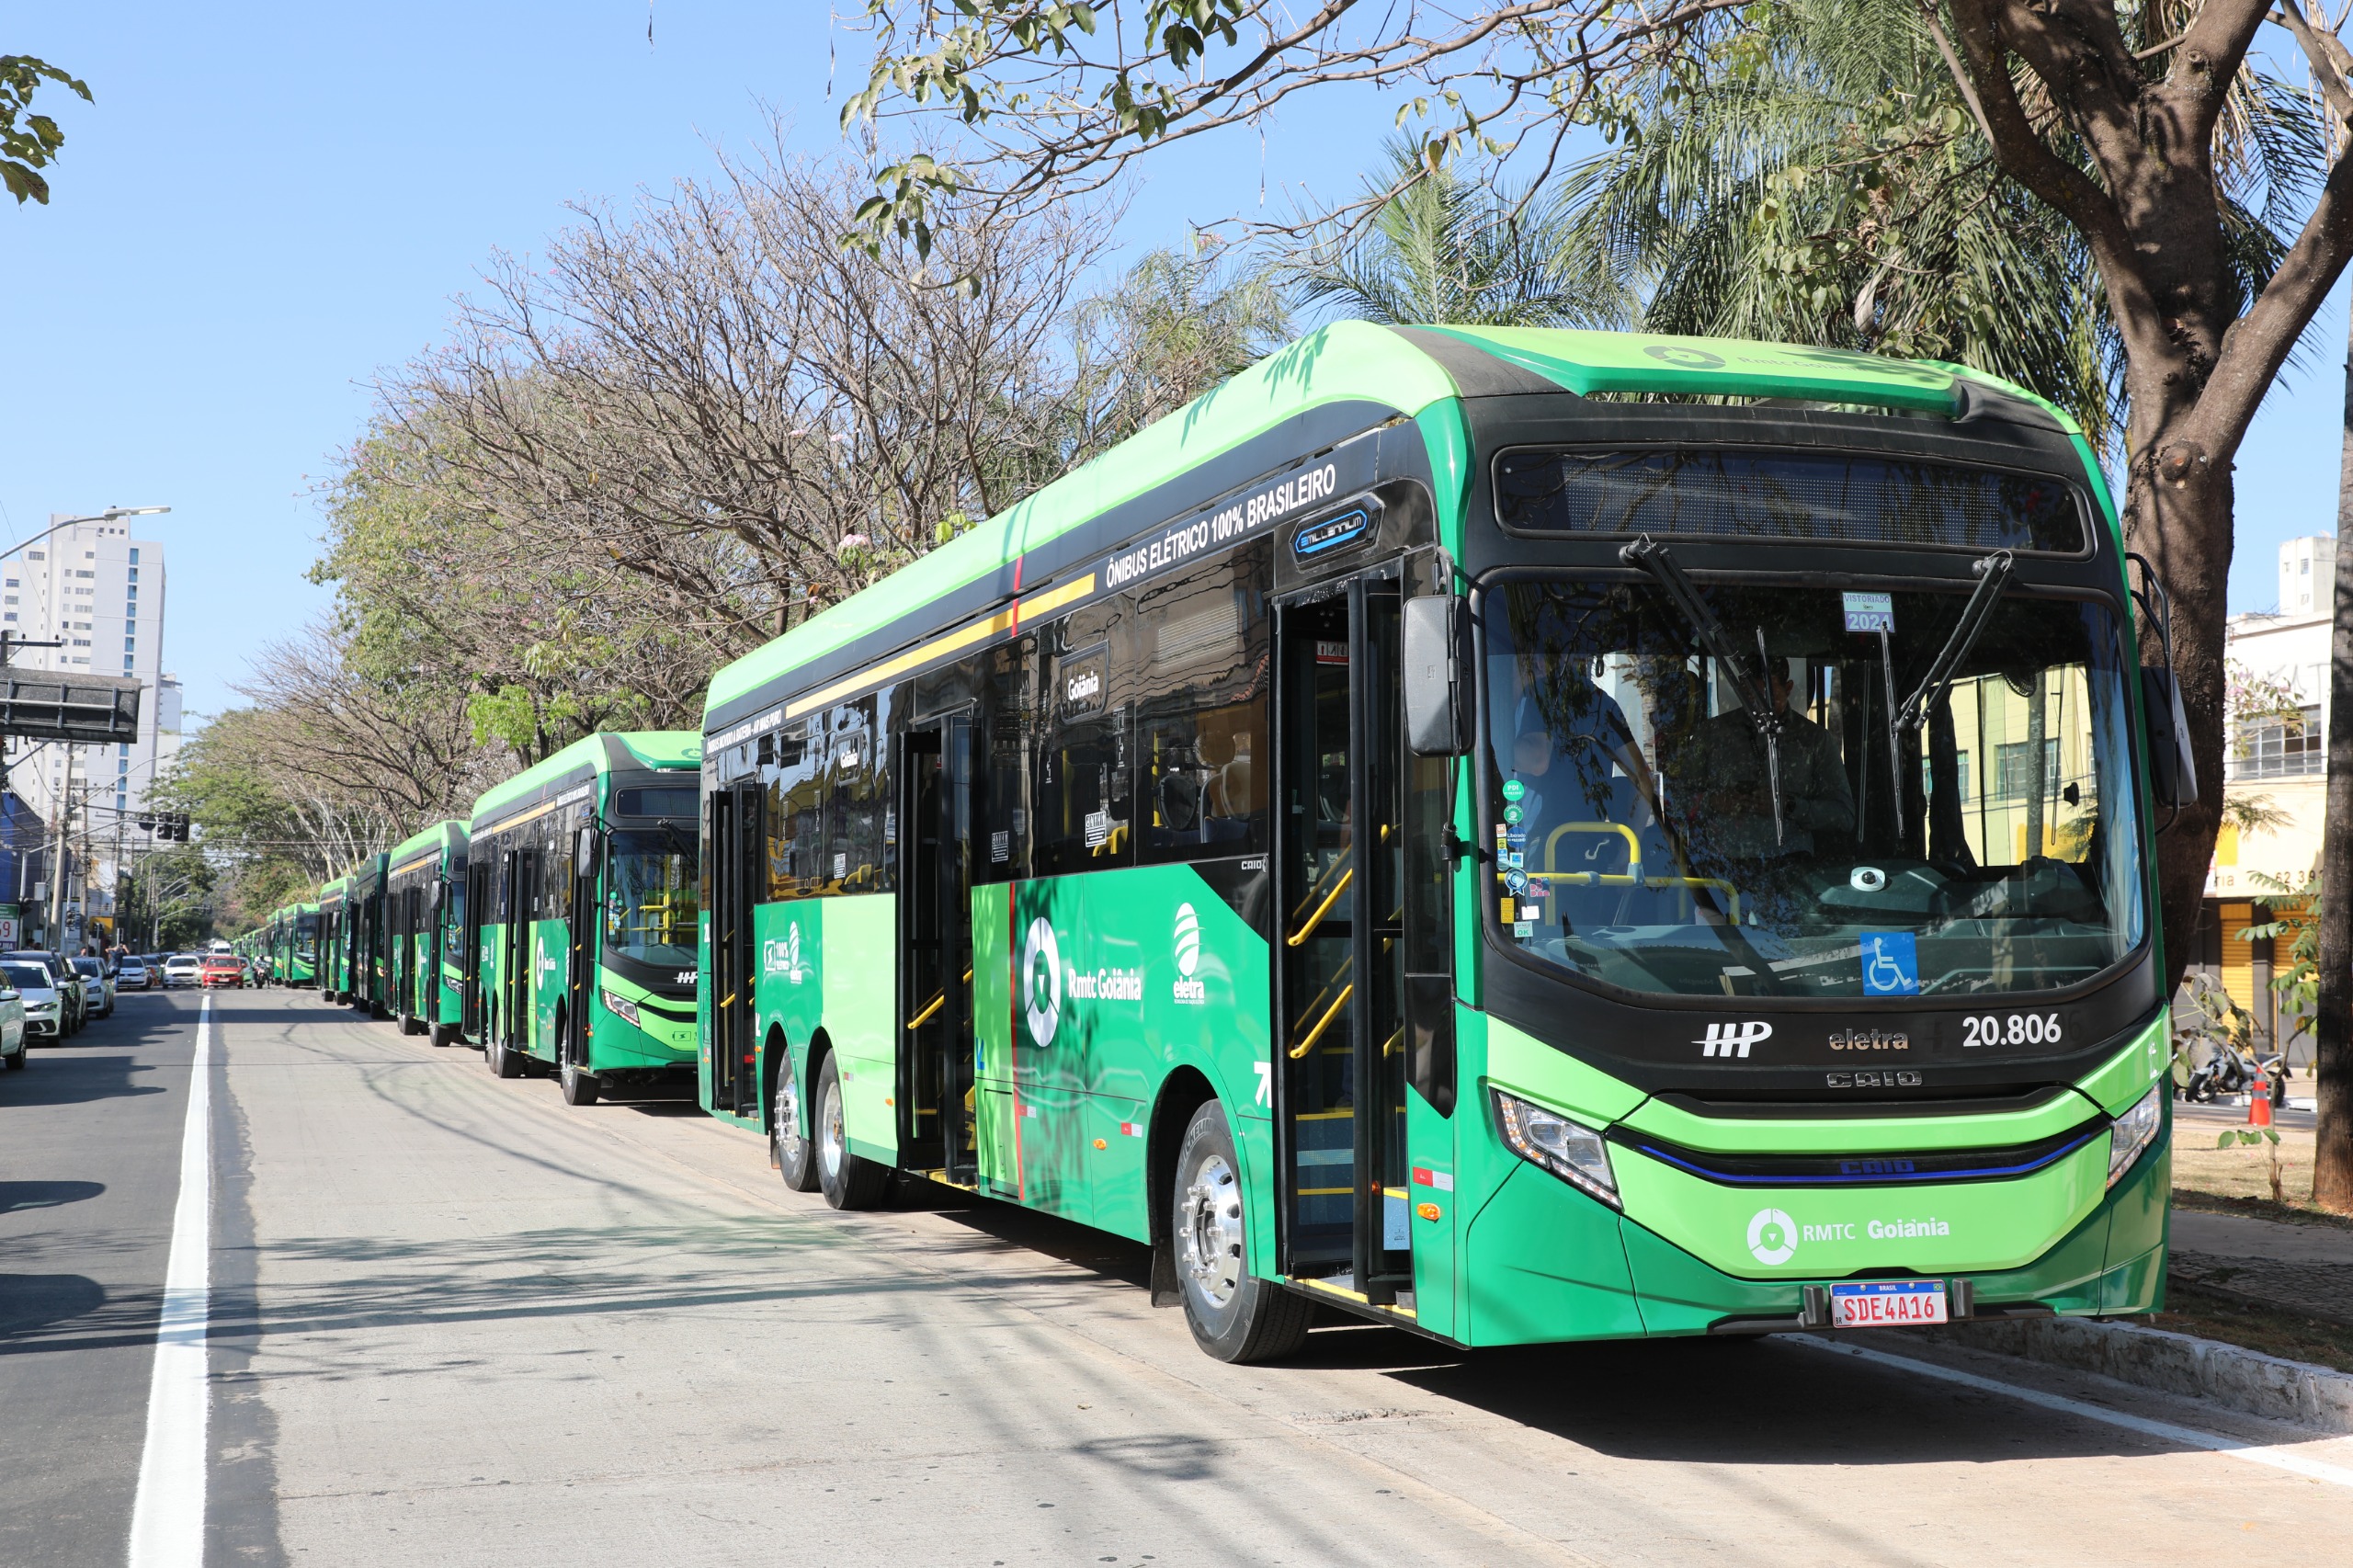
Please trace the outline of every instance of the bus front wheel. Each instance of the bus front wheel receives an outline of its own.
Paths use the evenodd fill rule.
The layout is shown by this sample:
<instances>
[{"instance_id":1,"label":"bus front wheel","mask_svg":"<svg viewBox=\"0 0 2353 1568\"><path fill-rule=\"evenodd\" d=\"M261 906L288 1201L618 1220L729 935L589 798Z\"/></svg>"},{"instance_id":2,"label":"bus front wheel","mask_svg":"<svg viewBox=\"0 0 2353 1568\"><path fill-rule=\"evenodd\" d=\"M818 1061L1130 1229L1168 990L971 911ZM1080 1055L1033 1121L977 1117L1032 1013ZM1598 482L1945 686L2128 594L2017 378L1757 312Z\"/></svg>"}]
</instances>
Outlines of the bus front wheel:
<instances>
[{"instance_id":1,"label":"bus front wheel","mask_svg":"<svg viewBox=\"0 0 2353 1568\"><path fill-rule=\"evenodd\" d=\"M1276 1360L1296 1352L1303 1343L1313 1316L1312 1302L1249 1272L1246 1205L1239 1176L1240 1160L1222 1106L1211 1099L1197 1109L1181 1141L1171 1194L1170 1244L1188 1325L1199 1348L1222 1362L1247 1364Z\"/></svg>"},{"instance_id":2,"label":"bus front wheel","mask_svg":"<svg viewBox=\"0 0 2353 1568\"><path fill-rule=\"evenodd\" d=\"M866 1210L879 1205L888 1183L889 1168L853 1153L847 1149L842 1088L835 1057L829 1051L821 1069L816 1092L816 1135L820 1184L827 1204L837 1210Z\"/></svg>"}]
</instances>

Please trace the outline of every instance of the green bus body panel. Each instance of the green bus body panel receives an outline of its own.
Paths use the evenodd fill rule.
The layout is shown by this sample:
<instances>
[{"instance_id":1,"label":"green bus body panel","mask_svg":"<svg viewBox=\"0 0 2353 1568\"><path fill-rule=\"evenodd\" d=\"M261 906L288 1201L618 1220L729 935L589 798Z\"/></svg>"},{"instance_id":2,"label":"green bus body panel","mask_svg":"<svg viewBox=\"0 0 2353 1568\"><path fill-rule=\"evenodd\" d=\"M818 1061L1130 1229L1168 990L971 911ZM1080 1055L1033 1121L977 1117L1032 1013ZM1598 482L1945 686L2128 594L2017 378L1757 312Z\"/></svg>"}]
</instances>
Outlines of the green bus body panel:
<instances>
[{"instance_id":1,"label":"green bus body panel","mask_svg":"<svg viewBox=\"0 0 2353 1568\"><path fill-rule=\"evenodd\" d=\"M897 900L894 894L866 894L812 899L822 937L819 951L822 1005L825 1034L843 1062L845 1133L854 1152L891 1165L899 1162L895 1104L897 994L895 926Z\"/></svg>"},{"instance_id":2,"label":"green bus body panel","mask_svg":"<svg viewBox=\"0 0 2353 1568\"><path fill-rule=\"evenodd\" d=\"M589 1070L593 1072L612 1068L692 1067L697 1056L697 1026L691 1012L678 999L663 996L609 969L599 967L597 972L597 991L592 1002ZM608 994L640 1006L640 1022L633 1024L611 1010L605 1001ZM651 1010L655 1007L684 1012L687 1016L673 1020Z\"/></svg>"}]
</instances>

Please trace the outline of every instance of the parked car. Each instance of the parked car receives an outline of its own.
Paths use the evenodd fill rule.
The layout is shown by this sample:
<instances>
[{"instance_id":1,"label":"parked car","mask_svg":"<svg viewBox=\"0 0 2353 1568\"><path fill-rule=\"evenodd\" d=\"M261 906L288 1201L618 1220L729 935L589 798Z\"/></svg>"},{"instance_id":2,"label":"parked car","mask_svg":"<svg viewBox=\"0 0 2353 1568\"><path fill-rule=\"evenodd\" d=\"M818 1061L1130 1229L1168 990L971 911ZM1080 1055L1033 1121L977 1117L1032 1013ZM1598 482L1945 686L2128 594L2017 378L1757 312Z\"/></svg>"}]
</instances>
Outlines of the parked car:
<instances>
[{"instance_id":1,"label":"parked car","mask_svg":"<svg viewBox=\"0 0 2353 1568\"><path fill-rule=\"evenodd\" d=\"M106 971L103 960L87 956L72 959L72 965L84 980L91 1015L97 1017L110 1017L114 1010L116 996L116 982Z\"/></svg>"},{"instance_id":2,"label":"parked car","mask_svg":"<svg viewBox=\"0 0 2353 1568\"><path fill-rule=\"evenodd\" d=\"M20 1070L26 1067L29 1033L26 996L4 968L0 968L0 1061L7 1071ZM41 972L28 966L20 966L35 976Z\"/></svg>"},{"instance_id":3,"label":"parked car","mask_svg":"<svg viewBox=\"0 0 2353 1568\"><path fill-rule=\"evenodd\" d=\"M146 991L154 983L152 973L142 958L134 955L124 958L118 967L114 979L118 993L125 991Z\"/></svg>"},{"instance_id":4,"label":"parked car","mask_svg":"<svg viewBox=\"0 0 2353 1568\"><path fill-rule=\"evenodd\" d=\"M54 950L23 949L6 955L6 960L33 962L41 965L51 976L51 984L59 997L60 1038L69 1038L79 1032L87 1021L86 988L81 983L81 979L63 954Z\"/></svg>"},{"instance_id":5,"label":"parked car","mask_svg":"<svg viewBox=\"0 0 2353 1568\"><path fill-rule=\"evenodd\" d=\"M18 994L25 1036L59 1040L63 1037L61 1001L52 971L35 956L0 959L0 977L6 978L8 987Z\"/></svg>"},{"instance_id":6,"label":"parked car","mask_svg":"<svg viewBox=\"0 0 2353 1568\"><path fill-rule=\"evenodd\" d=\"M244 985L243 960L233 953L215 952L205 955L200 963L199 983L203 988L236 987L242 989Z\"/></svg>"},{"instance_id":7,"label":"parked car","mask_svg":"<svg viewBox=\"0 0 2353 1568\"><path fill-rule=\"evenodd\" d=\"M201 981L202 962L194 953L178 953L173 955L165 961L163 972L166 988L198 985Z\"/></svg>"}]
</instances>

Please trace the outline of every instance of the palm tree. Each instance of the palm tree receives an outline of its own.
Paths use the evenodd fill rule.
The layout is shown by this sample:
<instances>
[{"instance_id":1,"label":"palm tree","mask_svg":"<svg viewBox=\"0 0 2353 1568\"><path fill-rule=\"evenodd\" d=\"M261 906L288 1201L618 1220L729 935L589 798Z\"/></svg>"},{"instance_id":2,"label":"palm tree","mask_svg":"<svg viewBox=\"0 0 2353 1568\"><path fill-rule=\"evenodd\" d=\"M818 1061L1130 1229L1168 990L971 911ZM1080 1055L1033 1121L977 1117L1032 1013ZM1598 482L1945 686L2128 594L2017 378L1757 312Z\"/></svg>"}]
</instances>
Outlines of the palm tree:
<instances>
[{"instance_id":1,"label":"palm tree","mask_svg":"<svg viewBox=\"0 0 2353 1568\"><path fill-rule=\"evenodd\" d=\"M1423 168L1419 143L1391 143L1391 172L1370 182L1377 192L1411 180L1360 229L1327 229L1309 246L1278 265L1306 311L1392 324L1431 324L1606 328L1626 324L1635 303L1618 280L1567 242L1571 214L1560 202L1488 179L1464 177L1450 161Z\"/></svg>"},{"instance_id":2,"label":"palm tree","mask_svg":"<svg viewBox=\"0 0 2353 1568\"><path fill-rule=\"evenodd\" d=\"M1563 184L1568 250L1643 296L1639 323L1649 330L1813 343L1965 364L2015 381L2071 412L2103 455L2120 449L2122 356L2096 268L2075 230L2000 172L1916 0L1783 0L1706 61L1646 83L1617 126L1609 149L1573 168ZM2224 195L2239 285L2251 299L2293 237L2270 220L2304 203L2326 164L2308 111L2279 83L2248 74L2234 87Z\"/></svg>"}]
</instances>

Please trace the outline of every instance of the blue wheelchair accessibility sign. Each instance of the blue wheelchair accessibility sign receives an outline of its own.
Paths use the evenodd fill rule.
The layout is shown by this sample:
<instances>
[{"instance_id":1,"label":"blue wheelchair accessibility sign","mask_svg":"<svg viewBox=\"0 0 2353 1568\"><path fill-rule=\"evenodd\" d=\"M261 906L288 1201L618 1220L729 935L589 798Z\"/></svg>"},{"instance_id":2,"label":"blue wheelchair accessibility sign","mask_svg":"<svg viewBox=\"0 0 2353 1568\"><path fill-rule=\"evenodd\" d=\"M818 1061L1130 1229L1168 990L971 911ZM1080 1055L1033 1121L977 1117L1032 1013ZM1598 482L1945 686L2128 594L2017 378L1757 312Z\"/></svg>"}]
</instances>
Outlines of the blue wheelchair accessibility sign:
<instances>
[{"instance_id":1,"label":"blue wheelchair accessibility sign","mask_svg":"<svg viewBox=\"0 0 2353 1568\"><path fill-rule=\"evenodd\" d=\"M1919 991L1918 966L1915 938L1912 933L1865 933L1860 937L1863 993L1868 995L1916 994Z\"/></svg>"}]
</instances>

